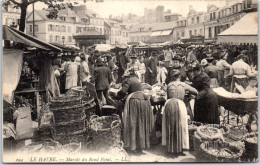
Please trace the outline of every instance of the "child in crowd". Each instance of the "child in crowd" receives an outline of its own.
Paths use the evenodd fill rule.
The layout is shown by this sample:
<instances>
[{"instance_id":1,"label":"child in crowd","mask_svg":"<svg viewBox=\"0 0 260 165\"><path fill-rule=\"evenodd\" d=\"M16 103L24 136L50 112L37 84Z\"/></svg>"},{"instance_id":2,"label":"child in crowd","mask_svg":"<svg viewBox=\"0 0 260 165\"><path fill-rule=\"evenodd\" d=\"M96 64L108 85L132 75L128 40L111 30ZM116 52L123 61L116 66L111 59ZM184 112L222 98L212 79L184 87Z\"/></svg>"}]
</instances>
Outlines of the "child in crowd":
<instances>
[{"instance_id":1,"label":"child in crowd","mask_svg":"<svg viewBox=\"0 0 260 165\"><path fill-rule=\"evenodd\" d=\"M160 61L159 60L159 65L157 69L157 74L158 72L157 77L157 82L160 84L165 84L165 81L168 73L166 68L164 66L164 62Z\"/></svg>"}]
</instances>

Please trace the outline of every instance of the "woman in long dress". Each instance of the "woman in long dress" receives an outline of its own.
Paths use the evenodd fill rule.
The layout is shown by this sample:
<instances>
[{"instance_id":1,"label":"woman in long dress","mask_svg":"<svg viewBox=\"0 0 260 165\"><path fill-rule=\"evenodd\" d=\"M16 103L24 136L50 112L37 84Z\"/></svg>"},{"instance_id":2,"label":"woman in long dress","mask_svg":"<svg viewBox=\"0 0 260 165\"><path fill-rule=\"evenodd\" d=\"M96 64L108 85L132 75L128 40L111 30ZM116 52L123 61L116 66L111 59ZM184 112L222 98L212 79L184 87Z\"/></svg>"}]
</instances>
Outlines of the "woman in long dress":
<instances>
[{"instance_id":1,"label":"woman in long dress","mask_svg":"<svg viewBox=\"0 0 260 165\"><path fill-rule=\"evenodd\" d=\"M175 72L171 77L174 79L168 84L167 89L168 100L166 101L164 109L162 111L163 115L162 126L162 145L166 145L167 149L167 152L172 153L179 154L183 153L184 148L185 149L189 149L189 142L187 110L185 105L183 101L184 100L185 92L188 91L192 94L196 95L198 93L196 89L185 83L180 81L180 71L173 71Z\"/></svg>"},{"instance_id":2,"label":"woman in long dress","mask_svg":"<svg viewBox=\"0 0 260 165\"><path fill-rule=\"evenodd\" d=\"M124 108L123 113L122 122L123 120L123 137L124 147L129 150L137 153L142 152L142 150L146 148L150 148L150 135L154 124L153 113L150 102L149 98L142 92L142 85L135 73L134 68L129 72L129 76L122 84L122 89L118 93L118 97L122 98L127 95L128 95L126 99Z\"/></svg>"}]
</instances>

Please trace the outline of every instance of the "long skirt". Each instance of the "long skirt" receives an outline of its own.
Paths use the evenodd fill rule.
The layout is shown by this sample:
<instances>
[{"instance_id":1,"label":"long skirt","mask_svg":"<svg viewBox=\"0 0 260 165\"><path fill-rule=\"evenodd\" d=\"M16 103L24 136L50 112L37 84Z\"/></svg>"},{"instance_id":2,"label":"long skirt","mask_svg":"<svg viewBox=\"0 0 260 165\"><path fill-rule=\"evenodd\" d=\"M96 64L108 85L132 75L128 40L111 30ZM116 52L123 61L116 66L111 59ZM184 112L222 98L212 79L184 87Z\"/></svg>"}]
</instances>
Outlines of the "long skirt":
<instances>
[{"instance_id":1,"label":"long skirt","mask_svg":"<svg viewBox=\"0 0 260 165\"><path fill-rule=\"evenodd\" d=\"M203 123L214 124L218 124L220 123L220 119L219 118L220 114L218 108L218 100L216 95L212 89L210 89L206 95L202 98L198 100L195 101L194 110L194 120Z\"/></svg>"},{"instance_id":2,"label":"long skirt","mask_svg":"<svg viewBox=\"0 0 260 165\"><path fill-rule=\"evenodd\" d=\"M123 122L124 126L123 135L123 139L125 148L129 148L133 151L138 149L139 150L145 149L146 148L150 148L150 135L152 131L154 123L153 114L153 113L150 102L148 99L136 98L128 98L125 104L125 108L123 114ZM139 95L145 95L142 93L136 93Z\"/></svg>"},{"instance_id":3,"label":"long skirt","mask_svg":"<svg viewBox=\"0 0 260 165\"><path fill-rule=\"evenodd\" d=\"M183 149L189 149L189 140L188 127L187 112L186 107L183 101L178 99L172 99L168 100L165 105L165 109L163 110L163 114L162 135L162 145L166 145L168 153L179 153L183 152Z\"/></svg>"}]
</instances>

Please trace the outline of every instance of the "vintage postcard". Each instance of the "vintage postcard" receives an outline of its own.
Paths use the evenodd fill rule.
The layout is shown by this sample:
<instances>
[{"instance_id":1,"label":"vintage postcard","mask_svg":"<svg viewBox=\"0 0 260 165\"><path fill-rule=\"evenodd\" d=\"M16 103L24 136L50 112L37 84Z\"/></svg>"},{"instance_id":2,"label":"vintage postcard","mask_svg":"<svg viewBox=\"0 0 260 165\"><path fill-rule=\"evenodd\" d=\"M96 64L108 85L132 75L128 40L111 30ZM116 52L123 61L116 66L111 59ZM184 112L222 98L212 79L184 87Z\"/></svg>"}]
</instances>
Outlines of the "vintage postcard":
<instances>
[{"instance_id":1,"label":"vintage postcard","mask_svg":"<svg viewBox=\"0 0 260 165\"><path fill-rule=\"evenodd\" d=\"M2 163L93 163L182 162L196 163L201 162L258 162L258 12L258 0L87 0L2 0L2 7L2 114Z\"/></svg>"}]
</instances>

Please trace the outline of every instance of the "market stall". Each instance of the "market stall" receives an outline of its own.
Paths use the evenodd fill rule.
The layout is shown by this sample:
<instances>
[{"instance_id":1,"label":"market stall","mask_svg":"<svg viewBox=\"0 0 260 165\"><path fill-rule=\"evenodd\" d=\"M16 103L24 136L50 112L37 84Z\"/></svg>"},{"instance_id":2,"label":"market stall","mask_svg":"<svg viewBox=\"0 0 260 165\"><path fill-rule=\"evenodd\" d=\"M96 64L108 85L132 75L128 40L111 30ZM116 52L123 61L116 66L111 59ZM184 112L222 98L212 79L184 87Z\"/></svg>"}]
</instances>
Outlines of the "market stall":
<instances>
[{"instance_id":1,"label":"market stall","mask_svg":"<svg viewBox=\"0 0 260 165\"><path fill-rule=\"evenodd\" d=\"M235 45L244 44L254 44L258 45L258 12L251 12L253 13L248 13L244 16L237 22L232 26L218 35L218 43L230 43Z\"/></svg>"}]
</instances>

